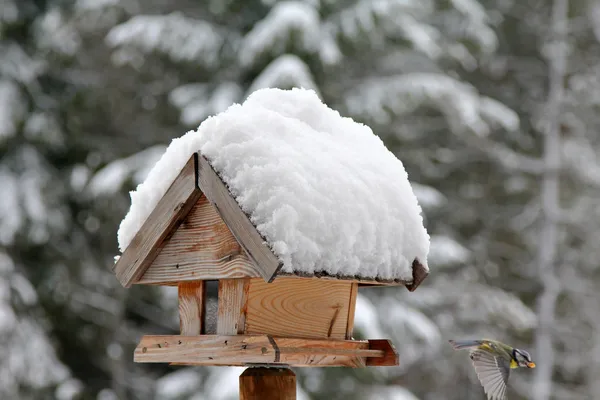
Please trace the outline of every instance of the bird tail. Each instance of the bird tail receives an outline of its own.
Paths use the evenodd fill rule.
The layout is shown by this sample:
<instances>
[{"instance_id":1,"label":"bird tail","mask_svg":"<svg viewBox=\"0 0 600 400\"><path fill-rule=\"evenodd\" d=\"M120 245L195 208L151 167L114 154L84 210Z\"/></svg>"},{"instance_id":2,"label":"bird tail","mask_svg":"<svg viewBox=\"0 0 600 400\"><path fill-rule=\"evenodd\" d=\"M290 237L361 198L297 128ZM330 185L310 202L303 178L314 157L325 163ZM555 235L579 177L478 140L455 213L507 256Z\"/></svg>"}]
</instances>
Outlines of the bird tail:
<instances>
[{"instance_id":1,"label":"bird tail","mask_svg":"<svg viewBox=\"0 0 600 400\"><path fill-rule=\"evenodd\" d=\"M466 349L471 348L478 347L483 342L480 340L449 340L449 342L453 347L456 350Z\"/></svg>"}]
</instances>

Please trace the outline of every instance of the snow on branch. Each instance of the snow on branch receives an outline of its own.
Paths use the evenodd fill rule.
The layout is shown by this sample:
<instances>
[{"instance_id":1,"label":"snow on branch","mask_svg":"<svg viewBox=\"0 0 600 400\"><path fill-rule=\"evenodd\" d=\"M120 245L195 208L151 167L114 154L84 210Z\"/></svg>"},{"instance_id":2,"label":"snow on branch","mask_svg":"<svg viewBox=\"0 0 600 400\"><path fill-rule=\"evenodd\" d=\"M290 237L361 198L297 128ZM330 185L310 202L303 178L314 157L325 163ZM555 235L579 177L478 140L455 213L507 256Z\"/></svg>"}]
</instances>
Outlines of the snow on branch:
<instances>
[{"instance_id":1,"label":"snow on branch","mask_svg":"<svg viewBox=\"0 0 600 400\"><path fill-rule=\"evenodd\" d=\"M580 136L580 138L565 138L562 140L561 153L565 169L584 183L592 185L596 187L600 186L600 162L596 150L590 141Z\"/></svg>"},{"instance_id":2,"label":"snow on branch","mask_svg":"<svg viewBox=\"0 0 600 400\"><path fill-rule=\"evenodd\" d=\"M471 257L471 251L452 238L445 235L432 235L430 238L430 251L429 258L431 262L439 267L449 266L466 263Z\"/></svg>"},{"instance_id":3,"label":"snow on branch","mask_svg":"<svg viewBox=\"0 0 600 400\"><path fill-rule=\"evenodd\" d=\"M420 22L410 15L404 14L395 19L394 20L403 37L411 43L414 49L425 54L432 59L436 59L441 55L442 51L438 44L440 40L440 32L432 26Z\"/></svg>"},{"instance_id":4,"label":"snow on branch","mask_svg":"<svg viewBox=\"0 0 600 400\"><path fill-rule=\"evenodd\" d=\"M501 325L508 326L512 329L523 331L534 328L537 324L537 319L536 314L517 297L512 294L499 289L495 289L482 285L477 285L467 292L463 289L456 293L457 296L461 296L457 313L457 317L467 321L475 322L482 321L493 321Z\"/></svg>"},{"instance_id":5,"label":"snow on branch","mask_svg":"<svg viewBox=\"0 0 600 400\"><path fill-rule=\"evenodd\" d=\"M482 137L470 137L468 144L487 154L491 159L507 170L512 171L519 171L536 175L542 173L543 169L543 163L541 159L522 154L501 143Z\"/></svg>"},{"instance_id":6,"label":"snow on branch","mask_svg":"<svg viewBox=\"0 0 600 400\"><path fill-rule=\"evenodd\" d=\"M461 28L460 36L473 41L478 44L481 50L485 53L491 53L495 51L498 45L498 40L494 31L489 25L490 21L485 9L477 0L450 0L454 8L466 19L465 23L454 25Z\"/></svg>"},{"instance_id":7,"label":"snow on branch","mask_svg":"<svg viewBox=\"0 0 600 400\"><path fill-rule=\"evenodd\" d=\"M24 117L26 112L25 105L25 100L21 94L18 86L14 82L7 80L0 80L0 143L16 134L18 125Z\"/></svg>"},{"instance_id":8,"label":"snow on branch","mask_svg":"<svg viewBox=\"0 0 600 400\"><path fill-rule=\"evenodd\" d=\"M16 234L23 227L24 219L20 205L19 186L17 177L10 172L7 168L3 167L0 170L0 185L3 189L0 195L0 244L5 245L12 243Z\"/></svg>"},{"instance_id":9,"label":"snow on branch","mask_svg":"<svg viewBox=\"0 0 600 400\"><path fill-rule=\"evenodd\" d=\"M237 83L230 81L219 83L215 88L211 90L211 85L203 83L196 83L186 84L178 87L171 92L169 96L169 101L181 111L180 120L184 125L192 126L197 125L209 116L224 111L230 106L241 99L243 93L242 89Z\"/></svg>"},{"instance_id":10,"label":"snow on branch","mask_svg":"<svg viewBox=\"0 0 600 400\"><path fill-rule=\"evenodd\" d=\"M36 389L46 388L61 382L69 377L69 372L56 355L51 342L41 326L32 318L25 313L15 313L14 304L20 304L24 307L35 307L39 302L34 288L28 280L16 270L13 260L6 254L0 251L0 350L3 360L0 364L0 398L19 398L24 385Z\"/></svg>"},{"instance_id":11,"label":"snow on branch","mask_svg":"<svg viewBox=\"0 0 600 400\"><path fill-rule=\"evenodd\" d=\"M3 0L2 5L0 8L0 29L3 23L13 23L18 20L19 14L19 10L16 4L13 0Z\"/></svg>"},{"instance_id":12,"label":"snow on branch","mask_svg":"<svg viewBox=\"0 0 600 400\"><path fill-rule=\"evenodd\" d=\"M81 46L81 40L72 22L68 20L64 12L57 7L50 9L40 18L35 22L35 36L37 40L37 44L40 48L50 50L68 56L74 56Z\"/></svg>"},{"instance_id":13,"label":"snow on branch","mask_svg":"<svg viewBox=\"0 0 600 400\"><path fill-rule=\"evenodd\" d=\"M149 171L160 158L165 150L165 146L157 145L126 158L114 160L98 171L90 180L87 186L86 191L90 196L95 197L111 195L120 190L129 178L132 178L136 184L141 183L146 177Z\"/></svg>"},{"instance_id":14,"label":"snow on branch","mask_svg":"<svg viewBox=\"0 0 600 400\"><path fill-rule=\"evenodd\" d=\"M480 136L486 136L495 125L500 125L507 129L516 129L518 125L518 116L514 111L494 100L479 95L474 87L447 76L435 73L413 73L402 75L370 79L354 88L347 96L346 104L351 113L359 115L369 116L382 125L388 123L392 120L390 114L401 115L409 113L424 105L432 106L444 114L452 130L457 133L467 129Z\"/></svg>"},{"instance_id":15,"label":"snow on branch","mask_svg":"<svg viewBox=\"0 0 600 400\"><path fill-rule=\"evenodd\" d=\"M324 63L329 64L339 61L341 54L335 42L327 29L323 29L318 12L312 5L297 1L285 1L276 4L265 18L256 24L253 28L244 38L240 47L239 60L243 66L250 66L261 56L268 53L278 55L286 51L292 43L303 51L310 53L318 53Z\"/></svg>"},{"instance_id":16,"label":"snow on branch","mask_svg":"<svg viewBox=\"0 0 600 400\"><path fill-rule=\"evenodd\" d=\"M45 70L47 65L46 62L31 58L20 46L14 43L11 43L7 45L0 42L0 54L2 55L0 58L0 75L13 79L24 84L28 84L34 81Z\"/></svg>"},{"instance_id":17,"label":"snow on branch","mask_svg":"<svg viewBox=\"0 0 600 400\"><path fill-rule=\"evenodd\" d=\"M107 44L112 47L134 47L146 53L157 52L165 54L175 61L187 61L199 63L212 68L218 63L219 53L224 43L224 36L217 27L207 22L184 17L181 13L175 12L167 15L137 15L126 22L111 29L106 37Z\"/></svg>"},{"instance_id":18,"label":"snow on branch","mask_svg":"<svg viewBox=\"0 0 600 400\"><path fill-rule=\"evenodd\" d=\"M447 199L445 195L436 189L430 186L417 183L412 180L411 184L414 193L418 201L422 208L431 210L436 209L442 206L447 203Z\"/></svg>"},{"instance_id":19,"label":"snow on branch","mask_svg":"<svg viewBox=\"0 0 600 400\"><path fill-rule=\"evenodd\" d=\"M354 6L346 8L332 19L338 20L341 29L341 33L349 37L354 37L362 32L373 30L376 26L377 20L387 18L393 18L400 15L410 15L416 18L422 18L432 13L434 9L432 0L417 1L411 0L388 0L380 1L363 0L356 2Z\"/></svg>"},{"instance_id":20,"label":"snow on branch","mask_svg":"<svg viewBox=\"0 0 600 400\"><path fill-rule=\"evenodd\" d=\"M289 89L295 87L299 87L307 89L311 89L318 93L318 87L313 78L308 66L298 56L291 54L286 54L279 57L270 63L252 83L248 91L249 94L257 90L264 88L275 88Z\"/></svg>"},{"instance_id":21,"label":"snow on branch","mask_svg":"<svg viewBox=\"0 0 600 400\"><path fill-rule=\"evenodd\" d=\"M422 21L434 11L432 1L395 1L359 1L354 7L350 7L341 12L337 17L332 18L332 21L337 21L338 33L350 39L355 39L359 35L365 35L375 44L380 43L387 38L394 38L398 36L409 42L414 49L434 59L441 55L442 50L439 46L441 35L437 28Z\"/></svg>"},{"instance_id":22,"label":"snow on branch","mask_svg":"<svg viewBox=\"0 0 600 400\"><path fill-rule=\"evenodd\" d=\"M74 15L78 28L82 30L91 32L100 31L111 28L122 20L125 15L138 13L138 5L135 0L76 0L73 7L74 11Z\"/></svg>"}]
</instances>

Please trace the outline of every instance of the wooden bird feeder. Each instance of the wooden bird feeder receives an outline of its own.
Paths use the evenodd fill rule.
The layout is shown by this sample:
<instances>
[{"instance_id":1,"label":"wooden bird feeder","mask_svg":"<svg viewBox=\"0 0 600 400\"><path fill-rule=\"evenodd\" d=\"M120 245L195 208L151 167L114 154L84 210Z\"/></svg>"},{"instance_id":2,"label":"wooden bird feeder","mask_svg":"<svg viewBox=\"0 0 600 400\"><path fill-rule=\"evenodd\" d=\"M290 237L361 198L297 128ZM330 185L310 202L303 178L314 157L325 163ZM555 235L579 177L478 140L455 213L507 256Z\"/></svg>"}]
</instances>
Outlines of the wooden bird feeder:
<instances>
[{"instance_id":1,"label":"wooden bird feeder","mask_svg":"<svg viewBox=\"0 0 600 400\"><path fill-rule=\"evenodd\" d=\"M202 155L196 153L189 160L113 267L119 282L126 287L137 284L178 286L180 335L150 335L142 338L134 353L134 362L208 366L253 366L240 376L240 399L295 399L295 376L289 367L357 367L398 365L398 355L390 340L353 340L353 325L357 293L360 286L404 285L412 292L428 274L418 260L413 261L413 280L409 282L368 280L360 277L318 276L300 276L281 272L281 264L210 164ZM218 281L218 303L216 331L206 328L206 281Z\"/></svg>"}]
</instances>

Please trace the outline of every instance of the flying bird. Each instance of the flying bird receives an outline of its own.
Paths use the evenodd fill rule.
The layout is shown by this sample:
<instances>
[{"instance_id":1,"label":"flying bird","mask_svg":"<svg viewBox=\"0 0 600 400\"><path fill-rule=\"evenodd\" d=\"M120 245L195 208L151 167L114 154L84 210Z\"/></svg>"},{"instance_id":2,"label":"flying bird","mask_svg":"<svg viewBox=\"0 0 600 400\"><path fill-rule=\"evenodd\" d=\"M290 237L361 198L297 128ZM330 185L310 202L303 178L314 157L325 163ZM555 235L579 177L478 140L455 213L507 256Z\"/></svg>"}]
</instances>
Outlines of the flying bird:
<instances>
[{"instance_id":1,"label":"flying bird","mask_svg":"<svg viewBox=\"0 0 600 400\"><path fill-rule=\"evenodd\" d=\"M470 357L472 361L479 380L484 389L488 400L506 400L507 382L511 369L522 367L531 368L535 368L535 364L532 360L530 355L527 351L518 349L498 341L486 339L478 340L449 340L450 344L457 350L470 349Z\"/></svg>"}]
</instances>

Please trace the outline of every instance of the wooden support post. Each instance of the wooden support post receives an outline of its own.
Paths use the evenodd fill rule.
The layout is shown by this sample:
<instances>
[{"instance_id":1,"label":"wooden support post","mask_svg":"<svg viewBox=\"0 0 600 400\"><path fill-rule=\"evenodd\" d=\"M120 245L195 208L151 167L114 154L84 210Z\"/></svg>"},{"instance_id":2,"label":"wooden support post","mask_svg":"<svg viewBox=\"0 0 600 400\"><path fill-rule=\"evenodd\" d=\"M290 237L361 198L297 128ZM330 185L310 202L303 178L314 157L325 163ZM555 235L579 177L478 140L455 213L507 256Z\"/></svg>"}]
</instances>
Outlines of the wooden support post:
<instances>
[{"instance_id":1,"label":"wooden support post","mask_svg":"<svg viewBox=\"0 0 600 400\"><path fill-rule=\"evenodd\" d=\"M296 377L294 372L288 368L269 368L260 367L256 368L248 368L239 376L240 396L240 400L296 400Z\"/></svg>"},{"instance_id":2,"label":"wooden support post","mask_svg":"<svg viewBox=\"0 0 600 400\"><path fill-rule=\"evenodd\" d=\"M195 281L193 282L180 282L178 286L179 313L180 319L180 330L181 334L186 336L199 335L203 333L203 327L205 307L204 301L205 293L205 281Z\"/></svg>"},{"instance_id":3,"label":"wooden support post","mask_svg":"<svg viewBox=\"0 0 600 400\"><path fill-rule=\"evenodd\" d=\"M218 306L217 334L224 335L232 335L244 333L246 321L247 304L249 284L249 279L228 279L219 281L218 297L219 301Z\"/></svg>"}]
</instances>

